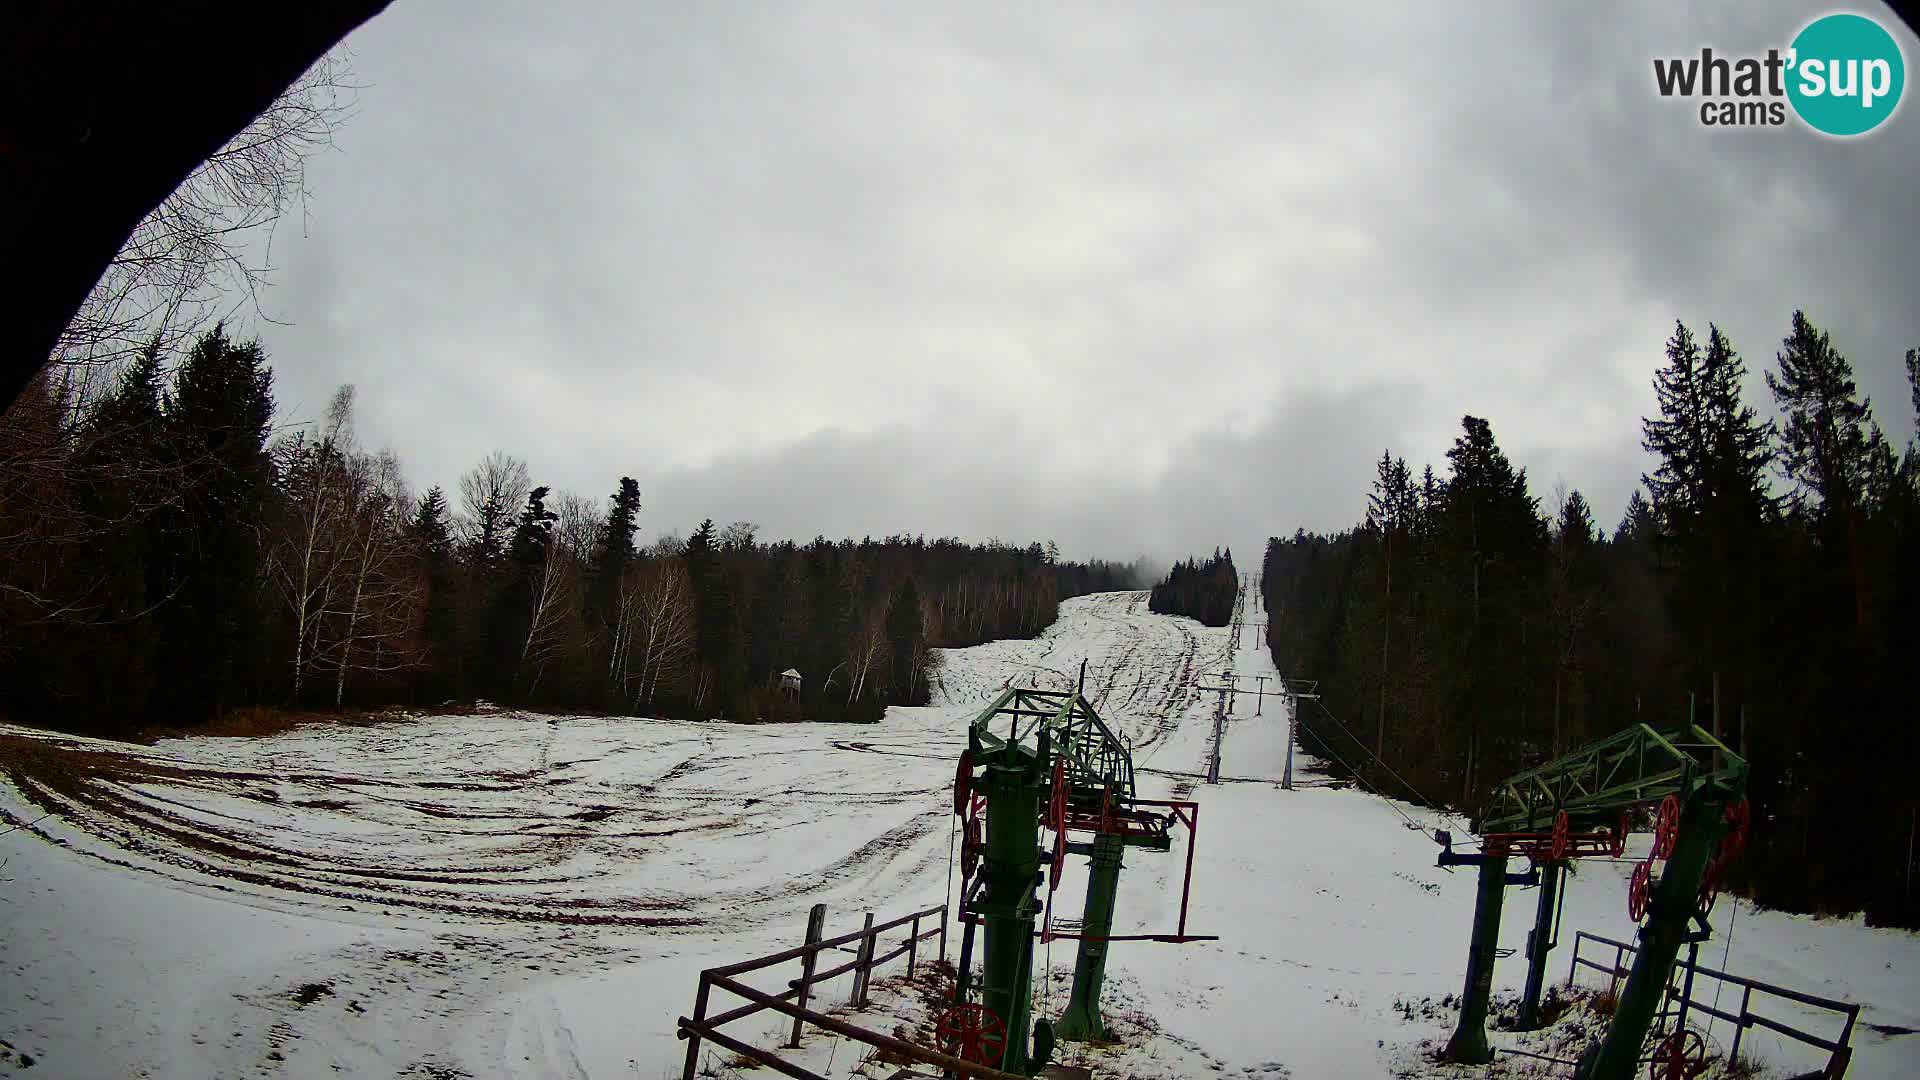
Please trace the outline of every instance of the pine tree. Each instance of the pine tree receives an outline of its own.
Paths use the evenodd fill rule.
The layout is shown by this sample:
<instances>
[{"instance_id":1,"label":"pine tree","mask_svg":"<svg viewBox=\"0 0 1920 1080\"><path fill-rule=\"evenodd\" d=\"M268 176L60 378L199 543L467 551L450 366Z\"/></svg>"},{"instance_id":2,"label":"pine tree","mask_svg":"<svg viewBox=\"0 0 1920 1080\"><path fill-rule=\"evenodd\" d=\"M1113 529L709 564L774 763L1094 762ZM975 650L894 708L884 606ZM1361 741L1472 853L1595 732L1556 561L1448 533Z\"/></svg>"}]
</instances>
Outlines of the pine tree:
<instances>
[{"instance_id":1,"label":"pine tree","mask_svg":"<svg viewBox=\"0 0 1920 1080\"><path fill-rule=\"evenodd\" d=\"M1683 323L1678 325L1667 347L1668 365L1655 376L1662 417L1643 421L1643 447L1661 458L1657 470L1644 478L1660 528L1658 553L1667 572L1668 592L1681 632L1699 643L1700 674L1712 684L1712 702L1746 695L1755 658L1749 631L1765 562L1765 530L1776 506L1767 489L1766 474L1772 460L1772 430L1743 399L1744 362L1717 326L1710 326L1708 347L1702 356Z\"/></svg>"},{"instance_id":2,"label":"pine tree","mask_svg":"<svg viewBox=\"0 0 1920 1080\"><path fill-rule=\"evenodd\" d=\"M1596 549L1599 542L1587 502L1577 489L1563 499L1553 528L1549 580L1549 611L1554 633L1554 658L1552 752L1557 754L1575 741L1584 741L1586 730L1585 656L1587 651L1589 626L1597 595L1595 569ZM1571 731L1580 738L1568 738Z\"/></svg>"},{"instance_id":3,"label":"pine tree","mask_svg":"<svg viewBox=\"0 0 1920 1080\"><path fill-rule=\"evenodd\" d=\"M614 657L626 646L620 639L622 587L636 558L634 537L637 530L640 494L636 480L622 476L618 489L611 498L611 507L587 568L585 614L605 656ZM624 681L617 664L601 663L596 665L608 675L603 695L610 705L617 705L624 697Z\"/></svg>"},{"instance_id":4,"label":"pine tree","mask_svg":"<svg viewBox=\"0 0 1920 1080\"><path fill-rule=\"evenodd\" d=\"M1650 544L1658 534L1659 526L1656 514L1640 488L1636 488L1631 494L1621 520L1615 531L1615 541Z\"/></svg>"},{"instance_id":5,"label":"pine tree","mask_svg":"<svg viewBox=\"0 0 1920 1080\"><path fill-rule=\"evenodd\" d=\"M735 666L739 653L735 627L734 601L720 559L720 548L714 522L709 518L704 520L687 541L685 559L693 586L696 609L696 654L705 673L708 693L722 711L733 704ZM704 703L709 695L696 692L696 702Z\"/></svg>"},{"instance_id":6,"label":"pine tree","mask_svg":"<svg viewBox=\"0 0 1920 1080\"><path fill-rule=\"evenodd\" d=\"M113 659L115 678L92 681L91 705L104 717L136 716L145 711L155 676L153 662L157 645L153 607L167 597L150 592L149 564L155 509L164 505L164 491L155 474L163 449L165 419L162 406L165 379L160 351L156 342L123 371L113 391L89 414L82 428L76 460L77 500L100 576L95 622L103 628L102 651Z\"/></svg>"},{"instance_id":7,"label":"pine tree","mask_svg":"<svg viewBox=\"0 0 1920 1080\"><path fill-rule=\"evenodd\" d=\"M1859 397L1850 363L1833 347L1827 333L1812 325L1801 310L1794 313L1791 330L1777 356L1779 372L1767 372L1766 381L1786 422L1781 432L1782 460L1788 478L1815 501L1814 513L1828 534L1841 534L1853 580L1856 627L1866 629L1870 608L1864 509L1873 493L1880 463L1887 458L1884 438L1874 422L1869 401Z\"/></svg>"},{"instance_id":8,"label":"pine tree","mask_svg":"<svg viewBox=\"0 0 1920 1080\"><path fill-rule=\"evenodd\" d=\"M1910 491L1920 492L1920 349L1910 349L1905 355L1905 365L1909 382L1913 408L1914 438L1910 441L1902 466L1902 472Z\"/></svg>"},{"instance_id":9,"label":"pine tree","mask_svg":"<svg viewBox=\"0 0 1920 1080\"><path fill-rule=\"evenodd\" d=\"M1467 733L1462 781L1463 799L1471 803L1488 778L1499 775L1515 758L1528 735L1524 683L1513 677L1512 668L1531 663L1542 650L1544 634L1528 635L1530 603L1545 563L1546 527L1527 488L1525 472L1514 467L1497 444L1487 420L1469 415L1463 418L1463 432L1446 454L1452 468L1442 502L1440 546L1443 562L1453 568L1451 603L1461 634L1454 716Z\"/></svg>"},{"instance_id":10,"label":"pine tree","mask_svg":"<svg viewBox=\"0 0 1920 1080\"><path fill-rule=\"evenodd\" d=\"M1910 384L1910 391L1914 414L1916 440L1920 440L1920 349L1909 349L1905 357L1905 365Z\"/></svg>"},{"instance_id":11,"label":"pine tree","mask_svg":"<svg viewBox=\"0 0 1920 1080\"><path fill-rule=\"evenodd\" d=\"M272 376L259 343L232 341L219 326L199 338L176 373L174 394L166 409L163 460L190 478L177 504L155 515L149 592L171 598L160 609L155 707L168 719L193 722L220 711L255 673L258 618L255 585L259 577L262 513L272 474L264 446L273 411Z\"/></svg>"},{"instance_id":12,"label":"pine tree","mask_svg":"<svg viewBox=\"0 0 1920 1080\"><path fill-rule=\"evenodd\" d=\"M1377 464L1375 485L1368 497L1366 526L1379 532L1383 591L1381 606L1381 639L1375 736L1373 754L1376 761L1384 757L1391 662L1392 629L1396 616L1394 605L1394 578L1397 556L1403 552L1414 511L1415 492L1412 487L1410 472L1404 460L1395 460L1389 450L1385 450Z\"/></svg>"},{"instance_id":13,"label":"pine tree","mask_svg":"<svg viewBox=\"0 0 1920 1080\"><path fill-rule=\"evenodd\" d=\"M1860 502L1868 475L1869 449L1878 435L1868 401L1859 397L1850 363L1833 348L1828 334L1812 325L1801 311L1794 312L1791 331L1777 356L1779 372L1768 372L1765 380L1787 422L1782 430L1783 464L1788 477L1816 501L1821 512L1843 515Z\"/></svg>"},{"instance_id":14,"label":"pine tree","mask_svg":"<svg viewBox=\"0 0 1920 1080\"><path fill-rule=\"evenodd\" d=\"M1706 486L1707 435L1702 397L1700 349L1686 325L1676 321L1676 331L1666 344L1667 366L1655 374L1655 389L1661 418L1643 418L1643 447L1662 459L1653 473L1641 477L1655 506L1672 529L1677 515L1698 513L1708 500Z\"/></svg>"},{"instance_id":15,"label":"pine tree","mask_svg":"<svg viewBox=\"0 0 1920 1080\"><path fill-rule=\"evenodd\" d=\"M457 613L453 571L455 553L446 498L441 488L435 484L418 501L411 525L425 591L420 632L424 656L422 686L430 698L438 699L457 695L460 670Z\"/></svg>"},{"instance_id":16,"label":"pine tree","mask_svg":"<svg viewBox=\"0 0 1920 1080\"><path fill-rule=\"evenodd\" d=\"M619 583L635 558L634 537L637 530L640 494L636 480L622 476L618 490L611 498L612 505L589 569L590 578L587 606L589 615L605 626L613 621L618 602Z\"/></svg>"},{"instance_id":17,"label":"pine tree","mask_svg":"<svg viewBox=\"0 0 1920 1080\"><path fill-rule=\"evenodd\" d=\"M489 643L495 654L492 669L493 692L503 700L516 700L522 664L535 623L534 615L541 574L550 556L552 524L559 516L546 508L545 501L551 489L539 485L530 491L507 550L507 578L495 602Z\"/></svg>"}]
</instances>

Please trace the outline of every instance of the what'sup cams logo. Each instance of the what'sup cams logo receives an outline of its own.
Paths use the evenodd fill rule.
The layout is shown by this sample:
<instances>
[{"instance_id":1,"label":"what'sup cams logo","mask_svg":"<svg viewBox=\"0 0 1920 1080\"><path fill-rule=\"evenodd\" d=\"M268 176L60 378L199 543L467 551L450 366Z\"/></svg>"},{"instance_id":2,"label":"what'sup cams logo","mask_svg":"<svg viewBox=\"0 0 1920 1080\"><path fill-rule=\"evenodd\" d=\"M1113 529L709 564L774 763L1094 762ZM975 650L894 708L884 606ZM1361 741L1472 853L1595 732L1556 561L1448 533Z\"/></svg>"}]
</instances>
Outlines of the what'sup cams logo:
<instances>
[{"instance_id":1,"label":"what'sup cams logo","mask_svg":"<svg viewBox=\"0 0 1920 1080\"><path fill-rule=\"evenodd\" d=\"M1655 87L1662 98L1698 99L1700 124L1711 127L1777 127L1787 124L1790 109L1807 126L1828 136L1851 137L1874 131L1893 115L1902 97L1905 80L1905 60L1896 38L1875 20L1857 14L1841 13L1819 17L1801 29L1786 49L1769 49L1764 56L1724 56L1704 47L1698 56L1653 60Z\"/></svg>"}]
</instances>

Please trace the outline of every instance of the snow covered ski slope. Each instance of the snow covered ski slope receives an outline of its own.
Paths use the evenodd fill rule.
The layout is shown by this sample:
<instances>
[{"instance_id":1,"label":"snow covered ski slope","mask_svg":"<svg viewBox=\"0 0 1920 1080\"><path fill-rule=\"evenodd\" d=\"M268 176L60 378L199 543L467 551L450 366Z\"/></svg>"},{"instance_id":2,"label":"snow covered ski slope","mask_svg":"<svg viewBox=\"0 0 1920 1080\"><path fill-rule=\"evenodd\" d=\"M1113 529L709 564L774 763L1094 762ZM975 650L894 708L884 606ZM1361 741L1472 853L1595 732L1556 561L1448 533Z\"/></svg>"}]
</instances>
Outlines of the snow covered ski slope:
<instances>
[{"instance_id":1,"label":"snow covered ski slope","mask_svg":"<svg viewBox=\"0 0 1920 1080\"><path fill-rule=\"evenodd\" d=\"M699 969L794 944L811 903L826 902L834 928L939 902L949 885L952 769L971 716L1007 684L1071 688L1085 660L1087 696L1133 744L1145 796L1190 795L1203 805L1189 927L1219 943L1115 945L1107 1001L1129 1043L1091 1058L1106 1076L1445 1076L1421 1058L1421 1040L1443 1038L1451 1015L1427 1005L1459 990L1474 882L1435 868L1428 827L1437 817L1348 788L1277 789L1286 746L1286 709L1239 697L1223 740L1223 784L1200 784L1212 726L1203 673L1274 674L1255 629L1232 651L1228 631L1147 613L1144 593L1116 593L1070 600L1043 638L948 652L934 706L892 710L879 726L740 726L504 713L430 717L395 724L316 726L265 739L185 739L140 748L0 728L0 810L15 829L0 838L1 1072L62 1077L662 1077L679 1074L674 1018L687 1009ZM1728 963L1735 971L1869 1004L1852 1077L1920 1076L1920 1037L1889 1033L1920 1026L1920 946L1914 936L1739 910ZM1164 932L1176 918L1185 839L1169 854L1129 853L1114 932ZM1597 863L1570 884L1563 939L1578 928L1628 938L1623 868ZM1531 904L1510 900L1503 945L1521 944ZM1083 868L1071 868L1055 909L1077 913ZM1043 1016L1060 1011L1066 982L1043 979ZM1040 958L1059 977L1073 964L1067 941ZM1756 1046L1786 1064L1806 1060L1762 1033ZM1516 958L1500 965L1499 988L1517 989L1524 968ZM831 1073L845 1076L860 1056L847 1052ZM1255 586L1245 620L1262 619Z\"/></svg>"}]
</instances>

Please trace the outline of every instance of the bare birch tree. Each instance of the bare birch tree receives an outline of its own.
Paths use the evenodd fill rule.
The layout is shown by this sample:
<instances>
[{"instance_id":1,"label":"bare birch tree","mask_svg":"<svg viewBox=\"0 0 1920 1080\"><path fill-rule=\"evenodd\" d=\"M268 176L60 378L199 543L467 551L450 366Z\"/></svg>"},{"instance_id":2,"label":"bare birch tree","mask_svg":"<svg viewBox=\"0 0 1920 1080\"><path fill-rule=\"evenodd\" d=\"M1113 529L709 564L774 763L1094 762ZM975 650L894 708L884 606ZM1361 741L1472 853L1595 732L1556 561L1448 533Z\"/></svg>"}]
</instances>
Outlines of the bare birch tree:
<instances>
[{"instance_id":1,"label":"bare birch tree","mask_svg":"<svg viewBox=\"0 0 1920 1080\"><path fill-rule=\"evenodd\" d=\"M339 563L337 546L342 538L349 478L345 453L336 438L352 399L345 387L335 397L327 427L318 439L307 439L305 432L280 439L271 451L283 499L278 525L267 546L265 569L269 584L287 607L294 621L291 698L297 703L303 695L307 675L315 660L323 618L328 609Z\"/></svg>"},{"instance_id":2,"label":"bare birch tree","mask_svg":"<svg viewBox=\"0 0 1920 1080\"><path fill-rule=\"evenodd\" d=\"M212 320L246 304L259 311L259 290L270 281L274 229L289 210L304 204L308 160L331 145L336 130L351 116L354 85L346 51L339 50L322 58L238 135L206 161L138 225L61 336L50 359L72 371L79 399L87 400L100 385L99 372L155 344L167 351Z\"/></svg>"},{"instance_id":3,"label":"bare birch tree","mask_svg":"<svg viewBox=\"0 0 1920 1080\"><path fill-rule=\"evenodd\" d=\"M555 500L555 510L558 515L554 530L562 546L579 566L587 566L605 530L606 518L598 500L573 492L561 492Z\"/></svg>"},{"instance_id":4,"label":"bare birch tree","mask_svg":"<svg viewBox=\"0 0 1920 1080\"><path fill-rule=\"evenodd\" d=\"M884 608L867 613L856 628L849 649L849 694L847 701L849 705L863 697L868 689L870 679L876 668L885 669L890 650L886 632Z\"/></svg>"},{"instance_id":5,"label":"bare birch tree","mask_svg":"<svg viewBox=\"0 0 1920 1080\"><path fill-rule=\"evenodd\" d=\"M530 580L528 632L519 655L519 671L533 670L527 691L530 695L538 685L548 663L563 650L566 630L574 624L578 594L578 565L567 545L560 529L547 531L543 555Z\"/></svg>"},{"instance_id":6,"label":"bare birch tree","mask_svg":"<svg viewBox=\"0 0 1920 1080\"><path fill-rule=\"evenodd\" d=\"M650 558L633 571L632 625L627 632L632 647L639 650L638 666L632 682L634 707L653 704L662 685L672 686L685 679L694 655L696 624L691 580L683 560L678 555Z\"/></svg>"},{"instance_id":7,"label":"bare birch tree","mask_svg":"<svg viewBox=\"0 0 1920 1080\"><path fill-rule=\"evenodd\" d=\"M397 459L390 451L374 455L356 455L351 462L339 587L332 592L338 602L330 611L338 628L338 639L328 663L335 670L334 705L341 708L349 673L383 674L406 669L419 661L418 649L409 648L423 600L420 578L414 571L414 553L404 529L406 510L411 502Z\"/></svg>"},{"instance_id":8,"label":"bare birch tree","mask_svg":"<svg viewBox=\"0 0 1920 1080\"><path fill-rule=\"evenodd\" d=\"M533 487L526 462L496 449L460 478L459 487L463 516L457 523L462 541L482 566L490 566L504 554L515 525L516 516Z\"/></svg>"}]
</instances>

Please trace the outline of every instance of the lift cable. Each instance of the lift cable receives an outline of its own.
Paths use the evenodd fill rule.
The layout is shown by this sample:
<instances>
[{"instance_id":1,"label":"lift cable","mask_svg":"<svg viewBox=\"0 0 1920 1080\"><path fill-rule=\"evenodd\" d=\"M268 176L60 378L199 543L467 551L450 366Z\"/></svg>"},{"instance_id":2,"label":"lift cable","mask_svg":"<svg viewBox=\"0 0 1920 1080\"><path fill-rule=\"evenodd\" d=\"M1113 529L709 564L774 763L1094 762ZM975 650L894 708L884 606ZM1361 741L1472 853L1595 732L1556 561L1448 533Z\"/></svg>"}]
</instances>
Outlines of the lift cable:
<instances>
[{"instance_id":1,"label":"lift cable","mask_svg":"<svg viewBox=\"0 0 1920 1080\"><path fill-rule=\"evenodd\" d=\"M1336 753L1331 746L1322 741L1321 748L1354 777L1354 782L1364 790L1379 797L1407 822L1409 828L1431 835L1433 831L1430 827L1418 822L1404 811L1396 800L1368 784L1354 767Z\"/></svg>"},{"instance_id":2,"label":"lift cable","mask_svg":"<svg viewBox=\"0 0 1920 1080\"><path fill-rule=\"evenodd\" d=\"M1739 897L1730 893L1729 898L1731 909L1725 936L1726 940L1720 971L1725 973L1728 969L1734 926L1737 921L1739 906ZM1726 984L1725 978L1716 979L1716 990L1712 1008L1717 1012L1722 992ZM1714 1013L1709 1013L1708 1034L1711 1035Z\"/></svg>"},{"instance_id":3,"label":"lift cable","mask_svg":"<svg viewBox=\"0 0 1920 1080\"><path fill-rule=\"evenodd\" d=\"M946 892L943 896L943 903L953 896L953 875L955 859L955 851L958 828L958 815L952 815L950 819L949 855L947 874ZM957 909L963 898L953 898Z\"/></svg>"},{"instance_id":4,"label":"lift cable","mask_svg":"<svg viewBox=\"0 0 1920 1080\"><path fill-rule=\"evenodd\" d=\"M1312 698L1317 707L1369 757L1380 764L1387 773L1398 781L1422 804L1428 807L1436 805L1373 753L1362 741L1333 715L1318 698ZM1434 837L1435 827L1418 822L1400 808L1398 801L1365 782L1358 771L1332 751L1323 739L1320 744L1336 761L1354 775L1355 782L1388 802L1408 823L1410 827Z\"/></svg>"},{"instance_id":5,"label":"lift cable","mask_svg":"<svg viewBox=\"0 0 1920 1080\"><path fill-rule=\"evenodd\" d=\"M1423 806L1431 807L1439 805L1429 799L1409 782L1402 777L1381 759L1329 711L1318 697L1312 699L1324 714L1360 746L1361 750L1378 763L1391 776L1400 782Z\"/></svg>"}]
</instances>

